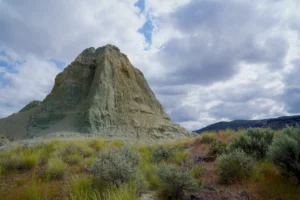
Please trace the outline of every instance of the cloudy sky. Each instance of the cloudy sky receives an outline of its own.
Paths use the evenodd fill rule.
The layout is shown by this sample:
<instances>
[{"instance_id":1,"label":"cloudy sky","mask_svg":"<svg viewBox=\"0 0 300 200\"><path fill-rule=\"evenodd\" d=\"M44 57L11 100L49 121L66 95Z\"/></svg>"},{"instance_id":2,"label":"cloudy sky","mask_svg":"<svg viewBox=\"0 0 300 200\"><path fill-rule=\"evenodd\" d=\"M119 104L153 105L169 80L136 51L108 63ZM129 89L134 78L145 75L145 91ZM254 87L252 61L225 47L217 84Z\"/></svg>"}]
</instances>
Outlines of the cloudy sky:
<instances>
[{"instance_id":1,"label":"cloudy sky","mask_svg":"<svg viewBox=\"0 0 300 200\"><path fill-rule=\"evenodd\" d=\"M56 74L63 70L83 49L93 46L98 47L109 43L118 46L129 58L134 66L142 70L152 88L172 120L191 130L197 129L221 120L269 118L300 113L300 0L152 0L62 0L0 0L0 117L5 117L17 111L32 100L42 100L52 88Z\"/></svg>"}]
</instances>

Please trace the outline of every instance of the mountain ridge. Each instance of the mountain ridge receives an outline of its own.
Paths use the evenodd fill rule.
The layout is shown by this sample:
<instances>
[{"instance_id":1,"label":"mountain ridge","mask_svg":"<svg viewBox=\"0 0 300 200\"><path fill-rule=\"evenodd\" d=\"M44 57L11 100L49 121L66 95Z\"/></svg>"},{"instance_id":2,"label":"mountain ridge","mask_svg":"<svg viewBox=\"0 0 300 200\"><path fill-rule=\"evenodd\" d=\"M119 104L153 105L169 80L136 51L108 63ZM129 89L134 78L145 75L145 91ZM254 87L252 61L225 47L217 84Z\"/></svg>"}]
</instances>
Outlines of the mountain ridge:
<instances>
[{"instance_id":1,"label":"mountain ridge","mask_svg":"<svg viewBox=\"0 0 300 200\"><path fill-rule=\"evenodd\" d=\"M222 130L231 129L235 130L249 128L271 128L275 130L278 130L283 128L287 126L294 126L300 123L300 115L295 115L291 116L283 116L275 118L271 118L258 120L235 120L227 122L223 121L216 123L210 125L200 129L193 131L193 132L197 133L201 133L209 131L215 131L217 132Z\"/></svg>"}]
</instances>

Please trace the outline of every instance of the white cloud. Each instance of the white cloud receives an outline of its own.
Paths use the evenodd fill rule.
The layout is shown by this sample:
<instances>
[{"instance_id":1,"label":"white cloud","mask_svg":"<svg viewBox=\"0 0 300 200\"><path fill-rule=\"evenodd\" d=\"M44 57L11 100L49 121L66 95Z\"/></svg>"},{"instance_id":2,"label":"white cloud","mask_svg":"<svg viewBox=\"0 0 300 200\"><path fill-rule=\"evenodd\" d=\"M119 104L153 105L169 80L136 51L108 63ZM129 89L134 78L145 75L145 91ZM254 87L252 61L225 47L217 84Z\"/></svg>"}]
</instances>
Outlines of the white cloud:
<instances>
[{"instance_id":1,"label":"white cloud","mask_svg":"<svg viewBox=\"0 0 300 200\"><path fill-rule=\"evenodd\" d=\"M129 56L133 55L137 52L141 52L146 46L144 36L137 31L145 23L145 17L139 14L139 9L133 5L135 1L108 1L104 0L98 1L94 0L84 1L77 0L53 1L46 1L31 0L26 2L12 1L4 1L0 8L0 23L2 30L0 44L12 49L21 54L25 54L29 52L33 53L42 58L47 58L51 57L68 62L72 61L83 49L92 46L98 47L111 43L116 45L129 54Z\"/></svg>"},{"instance_id":2,"label":"white cloud","mask_svg":"<svg viewBox=\"0 0 300 200\"><path fill-rule=\"evenodd\" d=\"M48 94L54 83L54 79L59 71L53 62L48 61L53 59L69 63L83 50L91 46L97 47L105 45L109 43L116 45L124 52L128 55L130 59L139 63L146 63L139 57L143 57L144 51L143 51L146 46L145 37L137 31L145 23L145 16L139 14L139 9L134 6L135 0L109 1L104 0L100 1L92 0L87 1L73 0L60 1L56 0L52 1L47 1L31 0L24 2L7 0L0 3L0 24L1 28L0 39L0 48L5 54L0 56L0 60L6 62L9 66L5 68L1 68L0 84L0 105L1 111L0 116L4 117L18 110L30 101L36 99L41 100ZM19 65L17 61L26 61Z\"/></svg>"},{"instance_id":3,"label":"white cloud","mask_svg":"<svg viewBox=\"0 0 300 200\"><path fill-rule=\"evenodd\" d=\"M50 91L53 85L54 80L55 76L59 73L59 69L57 68L55 64L49 61L42 60L32 55L30 55L24 58L26 61L21 64L16 65L12 67L12 69L8 71L6 68L4 68L1 79L3 83L1 88L0 86L0 105L1 109L0 116L4 117L14 112L16 112L26 105L29 102L33 100L42 100Z\"/></svg>"},{"instance_id":4,"label":"white cloud","mask_svg":"<svg viewBox=\"0 0 300 200\"><path fill-rule=\"evenodd\" d=\"M0 115L4 116L16 111L31 100L44 98L53 85L54 76L60 71L49 59L61 60L68 64L84 49L91 46L98 47L109 43L117 45L129 58L134 65L142 70L159 99L173 120L192 130L222 120L273 117L290 114L298 106L299 74L300 39L299 38L300 2L296 0L275 1L271 0L244 1L234 0L223 1L219 0L164 0L146 0L144 13L134 6L137 0L90 0L40 1L36 0L18 1L2 0L0 7L0 49L4 50L8 56L0 56L0 59L14 66L15 73L5 68L1 68L0 79ZM144 37L138 30L143 26L147 18L152 20L153 25L152 42L149 49ZM16 60L27 62L18 65Z\"/></svg>"}]
</instances>

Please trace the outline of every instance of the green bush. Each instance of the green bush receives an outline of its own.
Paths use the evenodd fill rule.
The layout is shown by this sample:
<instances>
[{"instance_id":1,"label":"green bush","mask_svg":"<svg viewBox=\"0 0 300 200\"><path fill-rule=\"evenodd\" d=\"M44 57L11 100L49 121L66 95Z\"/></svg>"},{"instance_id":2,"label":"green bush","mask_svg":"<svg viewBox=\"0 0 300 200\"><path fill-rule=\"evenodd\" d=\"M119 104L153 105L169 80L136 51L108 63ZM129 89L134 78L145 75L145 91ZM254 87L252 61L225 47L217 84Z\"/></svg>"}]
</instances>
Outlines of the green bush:
<instances>
[{"instance_id":1,"label":"green bush","mask_svg":"<svg viewBox=\"0 0 300 200\"><path fill-rule=\"evenodd\" d=\"M100 138L96 138L91 141L90 142L90 146L94 149L98 151L99 150L105 145L105 140Z\"/></svg>"},{"instance_id":2,"label":"green bush","mask_svg":"<svg viewBox=\"0 0 300 200\"><path fill-rule=\"evenodd\" d=\"M193 166L191 169L191 173L193 177L197 179L201 177L201 173L203 172L203 169L201 165L195 165L197 166Z\"/></svg>"},{"instance_id":3,"label":"green bush","mask_svg":"<svg viewBox=\"0 0 300 200\"><path fill-rule=\"evenodd\" d=\"M285 174L291 176L296 176L300 184L300 128L299 126L295 128L288 127L283 130L282 131L279 136L280 137L275 138L270 148L269 155L270 159L276 164L279 165Z\"/></svg>"},{"instance_id":4,"label":"green bush","mask_svg":"<svg viewBox=\"0 0 300 200\"><path fill-rule=\"evenodd\" d=\"M197 181L189 172L181 170L181 169L174 165L170 165L162 164L158 169L157 173L163 184L163 189L170 195L176 199L178 199L182 197L184 193L184 191L195 191L199 189L200 188L197 182Z\"/></svg>"},{"instance_id":5,"label":"green bush","mask_svg":"<svg viewBox=\"0 0 300 200\"><path fill-rule=\"evenodd\" d=\"M137 196L139 196L144 193L147 192L149 185L147 181L146 180L145 176L140 172L139 172L137 173L136 173L132 180L132 184L134 185L135 192Z\"/></svg>"},{"instance_id":6,"label":"green bush","mask_svg":"<svg viewBox=\"0 0 300 200\"><path fill-rule=\"evenodd\" d=\"M165 161L169 159L175 155L175 149L171 147L168 147L161 146L157 147L157 148L153 150L152 157L153 161L157 163L162 162L160 161Z\"/></svg>"},{"instance_id":7,"label":"green bush","mask_svg":"<svg viewBox=\"0 0 300 200\"><path fill-rule=\"evenodd\" d=\"M77 141L75 142L69 143L62 145L61 150L60 148L58 154L63 157L71 155L79 155L85 157L89 157L93 155L94 153L94 151L92 147L90 147L88 143L84 141Z\"/></svg>"},{"instance_id":8,"label":"green bush","mask_svg":"<svg viewBox=\"0 0 300 200\"><path fill-rule=\"evenodd\" d=\"M190 156L190 153L187 151L175 151L174 155L171 160L172 162L180 165Z\"/></svg>"},{"instance_id":9,"label":"green bush","mask_svg":"<svg viewBox=\"0 0 300 200\"><path fill-rule=\"evenodd\" d=\"M252 156L257 159L261 159L265 158L268 151L269 147L271 144L273 139L274 131L270 129L254 128L249 128L241 135L233 138L230 145L230 150L233 151L236 149L240 149L244 151L247 154Z\"/></svg>"},{"instance_id":10,"label":"green bush","mask_svg":"<svg viewBox=\"0 0 300 200\"><path fill-rule=\"evenodd\" d=\"M48 160L48 164L46 169L46 173L47 175L50 179L59 179L64 178L65 175L67 170L68 165L65 163L64 162L61 158L57 157L53 157Z\"/></svg>"},{"instance_id":11,"label":"green bush","mask_svg":"<svg viewBox=\"0 0 300 200\"><path fill-rule=\"evenodd\" d=\"M155 190L161 187L161 181L157 175L156 172L158 168L159 167L155 164L147 162L142 162L139 167L140 170L138 170L144 173L145 178L149 184L150 188L154 190Z\"/></svg>"},{"instance_id":12,"label":"green bush","mask_svg":"<svg viewBox=\"0 0 300 200\"><path fill-rule=\"evenodd\" d=\"M138 154L134 151L129 149L129 147L123 147L119 148L114 148L110 149L105 153L101 154L99 158L94 161L91 166L91 172L100 180L106 181L112 183L118 187L119 187L122 182L128 181L137 170L137 166L139 162L139 158Z\"/></svg>"},{"instance_id":13,"label":"green bush","mask_svg":"<svg viewBox=\"0 0 300 200\"><path fill-rule=\"evenodd\" d=\"M202 134L196 139L196 142L201 143L205 143L209 144L214 142L216 141L216 137L215 134L213 135L206 133Z\"/></svg>"},{"instance_id":14,"label":"green bush","mask_svg":"<svg viewBox=\"0 0 300 200\"><path fill-rule=\"evenodd\" d=\"M210 147L210 153L213 155L220 155L227 152L227 146L228 146L226 142L220 141L216 141L212 143Z\"/></svg>"},{"instance_id":15,"label":"green bush","mask_svg":"<svg viewBox=\"0 0 300 200\"><path fill-rule=\"evenodd\" d=\"M40 157L41 153L40 151L34 151L31 149L23 148L21 147L16 149L8 151L4 153L0 156L0 165L2 169L3 173L4 172L12 170L26 170L34 168L40 161Z\"/></svg>"},{"instance_id":16,"label":"green bush","mask_svg":"<svg viewBox=\"0 0 300 200\"><path fill-rule=\"evenodd\" d=\"M222 183L232 183L249 177L250 176L254 166L254 162L253 158L249 156L241 150L238 149L228 154L224 154L219 157L218 173L219 179Z\"/></svg>"},{"instance_id":17,"label":"green bush","mask_svg":"<svg viewBox=\"0 0 300 200\"><path fill-rule=\"evenodd\" d=\"M76 164L80 163L81 160L83 160L82 156L81 156L77 154L70 154L72 155L68 155L64 157L64 161L69 164Z\"/></svg>"}]
</instances>

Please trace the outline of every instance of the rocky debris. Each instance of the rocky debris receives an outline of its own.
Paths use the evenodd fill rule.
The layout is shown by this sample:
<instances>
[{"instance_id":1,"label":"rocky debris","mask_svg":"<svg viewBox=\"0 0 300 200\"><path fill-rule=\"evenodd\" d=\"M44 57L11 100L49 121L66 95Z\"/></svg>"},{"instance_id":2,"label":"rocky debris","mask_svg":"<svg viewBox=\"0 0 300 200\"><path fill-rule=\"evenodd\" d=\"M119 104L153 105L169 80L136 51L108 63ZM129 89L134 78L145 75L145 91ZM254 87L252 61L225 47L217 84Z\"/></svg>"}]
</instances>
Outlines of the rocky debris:
<instances>
[{"instance_id":1,"label":"rocky debris","mask_svg":"<svg viewBox=\"0 0 300 200\"><path fill-rule=\"evenodd\" d=\"M108 45L96 49L92 47L85 50L62 72L57 75L54 86L50 94L41 102L33 101L26 106L18 113L0 120L0 131L9 137L15 139L34 138L32 137L43 136L57 132L70 132L97 135L106 138L112 138L138 140L150 139L154 140L163 139L182 138L192 136L192 134L180 126L172 123L159 102L145 80L143 73L132 65L126 55L120 52L118 48L112 45Z\"/></svg>"},{"instance_id":2,"label":"rocky debris","mask_svg":"<svg viewBox=\"0 0 300 200\"><path fill-rule=\"evenodd\" d=\"M250 197L247 191L243 190L244 191L240 192L240 195L244 197L248 200L250 200Z\"/></svg>"},{"instance_id":3,"label":"rocky debris","mask_svg":"<svg viewBox=\"0 0 300 200\"><path fill-rule=\"evenodd\" d=\"M199 196L200 195L195 194L191 194L189 199L192 200L202 200L204 199Z\"/></svg>"},{"instance_id":4,"label":"rocky debris","mask_svg":"<svg viewBox=\"0 0 300 200\"><path fill-rule=\"evenodd\" d=\"M140 200L156 200L157 199L154 192L150 193L146 193L141 195L143 196L140 197Z\"/></svg>"},{"instance_id":5,"label":"rocky debris","mask_svg":"<svg viewBox=\"0 0 300 200\"><path fill-rule=\"evenodd\" d=\"M214 162L216 160L216 156L197 156L196 159L196 163L210 162Z\"/></svg>"},{"instance_id":6,"label":"rocky debris","mask_svg":"<svg viewBox=\"0 0 300 200\"><path fill-rule=\"evenodd\" d=\"M0 146L2 146L9 143L10 141L4 136L0 136Z\"/></svg>"}]
</instances>

